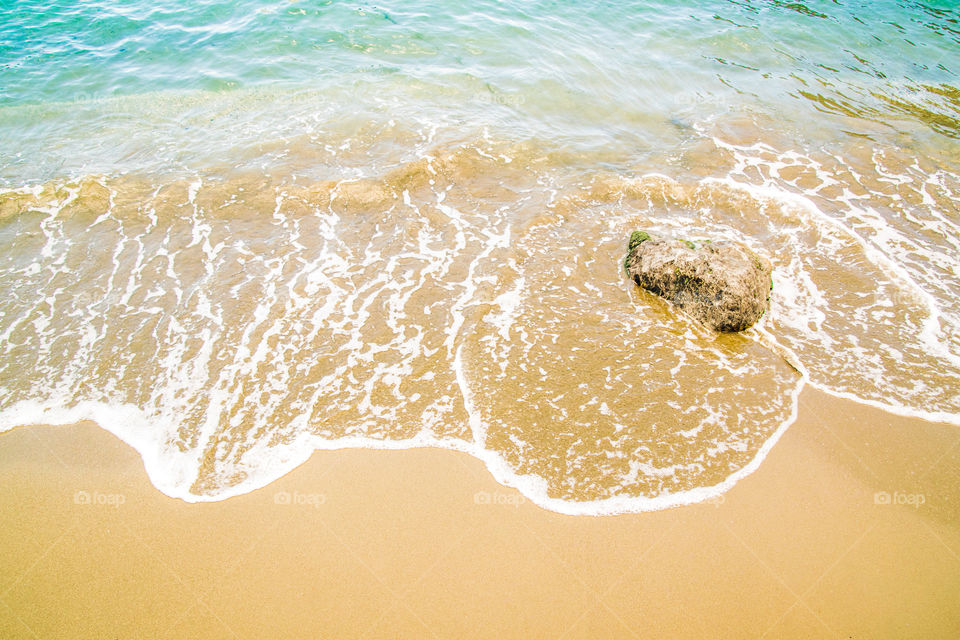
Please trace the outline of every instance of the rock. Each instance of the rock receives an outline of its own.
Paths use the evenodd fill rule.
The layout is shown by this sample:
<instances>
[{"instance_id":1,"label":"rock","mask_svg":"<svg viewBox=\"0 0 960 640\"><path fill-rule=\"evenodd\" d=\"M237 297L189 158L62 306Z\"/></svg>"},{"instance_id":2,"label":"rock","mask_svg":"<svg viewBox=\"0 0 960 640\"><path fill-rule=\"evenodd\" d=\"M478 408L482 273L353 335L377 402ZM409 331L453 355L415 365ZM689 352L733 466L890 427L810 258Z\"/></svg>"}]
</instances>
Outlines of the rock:
<instances>
[{"instance_id":1,"label":"rock","mask_svg":"<svg viewBox=\"0 0 960 640\"><path fill-rule=\"evenodd\" d=\"M772 283L770 262L741 244L723 241L694 242L683 240L653 238L647 232L635 231L631 234L624 265L628 273L638 285L669 300L714 330L725 332L743 331L753 325L767 310Z\"/></svg>"}]
</instances>

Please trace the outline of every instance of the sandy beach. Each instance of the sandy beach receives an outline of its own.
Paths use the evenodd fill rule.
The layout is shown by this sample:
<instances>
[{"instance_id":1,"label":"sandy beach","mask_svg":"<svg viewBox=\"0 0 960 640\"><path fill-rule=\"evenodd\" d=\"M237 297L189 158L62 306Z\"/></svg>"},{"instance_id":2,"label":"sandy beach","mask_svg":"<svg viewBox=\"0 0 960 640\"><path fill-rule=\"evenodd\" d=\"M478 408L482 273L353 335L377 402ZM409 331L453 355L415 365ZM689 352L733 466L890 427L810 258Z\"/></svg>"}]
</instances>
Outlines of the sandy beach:
<instances>
[{"instance_id":1,"label":"sandy beach","mask_svg":"<svg viewBox=\"0 0 960 640\"><path fill-rule=\"evenodd\" d=\"M0 18L0 531L0 640L518 638L957 640L960 634L960 2L861 1L413 2L148 2L14 0Z\"/></svg>"},{"instance_id":2,"label":"sandy beach","mask_svg":"<svg viewBox=\"0 0 960 640\"><path fill-rule=\"evenodd\" d=\"M7 638L602 638L949 638L960 634L960 432L954 427L899 417L807 389L802 393L799 416L759 470L711 503L656 512L606 517L569 517L542 510L495 482L480 462L461 453L427 449L404 451L351 450L316 453L308 463L261 490L221 502L190 504L164 496L150 485L136 452L94 424L22 428L0 436L0 503L6 525L0 531L0 636Z\"/></svg>"}]
</instances>

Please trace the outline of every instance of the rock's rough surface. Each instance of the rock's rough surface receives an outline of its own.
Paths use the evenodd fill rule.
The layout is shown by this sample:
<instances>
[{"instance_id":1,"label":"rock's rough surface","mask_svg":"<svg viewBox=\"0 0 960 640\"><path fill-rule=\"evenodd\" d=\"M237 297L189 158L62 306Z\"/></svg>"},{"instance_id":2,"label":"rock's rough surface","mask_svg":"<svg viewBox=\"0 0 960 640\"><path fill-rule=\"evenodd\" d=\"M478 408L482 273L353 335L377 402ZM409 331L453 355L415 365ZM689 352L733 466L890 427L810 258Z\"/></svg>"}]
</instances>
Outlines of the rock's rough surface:
<instances>
[{"instance_id":1,"label":"rock's rough surface","mask_svg":"<svg viewBox=\"0 0 960 640\"><path fill-rule=\"evenodd\" d=\"M768 308L769 293L772 288L772 267L769 261L740 244L722 241L715 242L707 241L695 243L687 240L662 239L654 238L645 232L634 231L628 245L629 252L624 262L628 274L642 287L669 300L714 330L726 332L742 331L753 325Z\"/></svg>"}]
</instances>

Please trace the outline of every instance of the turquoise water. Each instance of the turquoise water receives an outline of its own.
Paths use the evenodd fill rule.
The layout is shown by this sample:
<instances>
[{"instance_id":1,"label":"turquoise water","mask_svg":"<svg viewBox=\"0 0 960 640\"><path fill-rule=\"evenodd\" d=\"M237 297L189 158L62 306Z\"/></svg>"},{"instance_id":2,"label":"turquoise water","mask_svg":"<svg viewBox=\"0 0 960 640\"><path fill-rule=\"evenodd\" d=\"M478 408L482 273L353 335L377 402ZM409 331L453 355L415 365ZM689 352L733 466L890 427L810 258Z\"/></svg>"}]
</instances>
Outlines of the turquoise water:
<instances>
[{"instance_id":1,"label":"turquoise water","mask_svg":"<svg viewBox=\"0 0 960 640\"><path fill-rule=\"evenodd\" d=\"M0 28L0 120L2 178L11 183L74 173L209 164L211 151L228 154L314 127L311 117L319 113L345 127L382 119L387 114L456 126L495 126L514 135L534 135L586 150L604 150L614 162L676 141L676 133L701 117L746 112L767 116L769 128L801 139L856 135L891 138L903 133L918 145L930 131L956 139L960 114L955 74L960 70L960 14L951 2L629 2L396 2L373 5L344 2L33 2L18 0L5 5Z\"/></svg>"},{"instance_id":2,"label":"turquoise water","mask_svg":"<svg viewBox=\"0 0 960 640\"><path fill-rule=\"evenodd\" d=\"M0 428L91 419L137 448L156 487L185 500L216 500L262 486L302 462L317 448L435 446L465 451L483 460L496 478L545 507L566 513L601 514L657 509L714 497L755 469L796 416L798 394L805 385L896 413L960 425L960 12L949 2L427 2L44 2L7 0L0 13ZM627 236L635 229L682 238L743 242L775 265L770 310L756 327L740 335L716 335L628 280L621 267Z\"/></svg>"}]
</instances>

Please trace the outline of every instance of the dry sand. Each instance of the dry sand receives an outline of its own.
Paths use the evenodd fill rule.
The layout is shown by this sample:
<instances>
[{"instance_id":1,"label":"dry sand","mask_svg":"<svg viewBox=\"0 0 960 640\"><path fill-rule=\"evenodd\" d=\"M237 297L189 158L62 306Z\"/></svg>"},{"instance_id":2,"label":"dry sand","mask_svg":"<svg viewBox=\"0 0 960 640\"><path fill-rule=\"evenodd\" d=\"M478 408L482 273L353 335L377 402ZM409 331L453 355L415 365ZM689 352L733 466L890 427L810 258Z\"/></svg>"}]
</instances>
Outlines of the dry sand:
<instances>
[{"instance_id":1,"label":"dry sand","mask_svg":"<svg viewBox=\"0 0 960 640\"><path fill-rule=\"evenodd\" d=\"M264 489L218 503L190 504L164 496L150 485L137 453L95 425L23 428L0 436L0 637L6 638L956 638L960 637L960 428L897 417L807 389L801 396L800 415L759 470L715 502L651 513L609 517L569 517L542 510L495 482L480 462L464 454L440 450L319 452L306 464Z\"/></svg>"}]
</instances>

